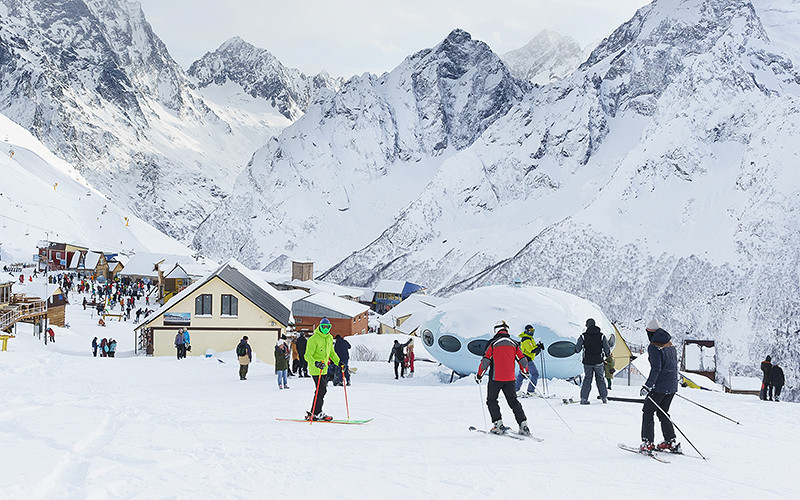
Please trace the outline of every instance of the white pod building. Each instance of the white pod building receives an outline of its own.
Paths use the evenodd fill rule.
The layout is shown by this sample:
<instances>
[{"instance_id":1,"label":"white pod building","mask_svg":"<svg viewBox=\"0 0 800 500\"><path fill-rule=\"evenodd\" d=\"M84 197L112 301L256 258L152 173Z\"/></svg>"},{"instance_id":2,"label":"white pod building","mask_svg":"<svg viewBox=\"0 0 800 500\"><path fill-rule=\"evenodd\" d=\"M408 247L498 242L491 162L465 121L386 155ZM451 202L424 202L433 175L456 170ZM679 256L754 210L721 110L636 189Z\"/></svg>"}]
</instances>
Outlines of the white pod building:
<instances>
[{"instance_id":1,"label":"white pod building","mask_svg":"<svg viewBox=\"0 0 800 500\"><path fill-rule=\"evenodd\" d=\"M482 356L489 341L493 336L493 326L503 319L510 327L509 333L516 341L528 323L535 328L534 339L544 343L545 349L534 361L541 377L566 379L583 373L582 353L575 353L575 343L584 330L587 318L593 318L607 339L612 350L616 342L615 328L598 306L590 301L562 291L540 287L498 285L485 287L457 294L433 309L417 330L427 351L438 361L462 376L476 373Z\"/></svg>"}]
</instances>

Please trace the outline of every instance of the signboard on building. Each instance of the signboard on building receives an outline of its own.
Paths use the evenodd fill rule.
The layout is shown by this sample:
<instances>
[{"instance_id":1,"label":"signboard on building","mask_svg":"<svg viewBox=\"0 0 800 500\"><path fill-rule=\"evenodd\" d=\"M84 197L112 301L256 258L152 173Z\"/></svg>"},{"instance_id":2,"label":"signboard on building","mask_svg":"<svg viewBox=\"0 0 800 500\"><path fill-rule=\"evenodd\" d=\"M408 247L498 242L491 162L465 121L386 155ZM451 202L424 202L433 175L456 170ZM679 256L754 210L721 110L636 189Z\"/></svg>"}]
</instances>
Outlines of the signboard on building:
<instances>
[{"instance_id":1,"label":"signboard on building","mask_svg":"<svg viewBox=\"0 0 800 500\"><path fill-rule=\"evenodd\" d=\"M163 316L164 318L164 325L189 326L191 322L191 313L166 312Z\"/></svg>"}]
</instances>

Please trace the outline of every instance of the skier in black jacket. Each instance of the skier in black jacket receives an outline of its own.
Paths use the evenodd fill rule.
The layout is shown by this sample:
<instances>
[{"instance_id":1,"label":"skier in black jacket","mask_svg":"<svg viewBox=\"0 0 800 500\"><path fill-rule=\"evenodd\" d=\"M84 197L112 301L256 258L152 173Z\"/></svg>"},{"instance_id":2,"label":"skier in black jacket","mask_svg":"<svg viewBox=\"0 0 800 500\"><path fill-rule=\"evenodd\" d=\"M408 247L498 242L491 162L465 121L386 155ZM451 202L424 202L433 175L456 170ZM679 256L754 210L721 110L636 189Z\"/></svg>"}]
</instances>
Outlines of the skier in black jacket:
<instances>
[{"instance_id":1,"label":"skier in black jacket","mask_svg":"<svg viewBox=\"0 0 800 500\"><path fill-rule=\"evenodd\" d=\"M676 443L674 427L668 415L671 402L678 388L678 368L676 347L672 343L670 334L662 329L657 320L653 319L648 323L646 330L650 343L648 347L648 357L650 365L650 373L640 393L645 399L643 407L642 426L641 431L642 443L639 450L650 452L655 448L653 444L654 436L654 413L658 415L664 440L658 445L658 449L662 451L680 452L680 444Z\"/></svg>"},{"instance_id":2,"label":"skier in black jacket","mask_svg":"<svg viewBox=\"0 0 800 500\"><path fill-rule=\"evenodd\" d=\"M305 359L305 354L306 350L307 342L306 332L300 332L300 334L296 341L296 346L298 354L299 360L300 365L298 371L301 378L305 377L309 377L308 370L308 363Z\"/></svg>"},{"instance_id":3,"label":"skier in black jacket","mask_svg":"<svg viewBox=\"0 0 800 500\"><path fill-rule=\"evenodd\" d=\"M398 379L398 368L400 368L400 377L404 378L405 370L405 355L404 348L412 341L410 340L404 344L400 344L398 340L395 340L389 357L390 364L394 357L394 367L395 379Z\"/></svg>"},{"instance_id":4,"label":"skier in black jacket","mask_svg":"<svg viewBox=\"0 0 800 500\"><path fill-rule=\"evenodd\" d=\"M769 391L770 395L769 399L771 400L771 376L770 372L772 367L771 360L771 356L767 355L764 361L761 362L761 369L763 373L762 378L762 385L760 393L760 400L767 400Z\"/></svg>"},{"instance_id":5,"label":"skier in black jacket","mask_svg":"<svg viewBox=\"0 0 800 500\"><path fill-rule=\"evenodd\" d=\"M785 382L784 372L776 361L772 366L770 372L770 392L774 386L774 401L779 401L780 395Z\"/></svg>"},{"instance_id":6,"label":"skier in black jacket","mask_svg":"<svg viewBox=\"0 0 800 500\"><path fill-rule=\"evenodd\" d=\"M590 318L586 320L586 330L579 338L574 350L577 353L583 350L584 378L582 384L580 395L582 405L589 405L588 397L591 390L592 378L594 377L603 403L607 403L607 388L603 379L604 375L603 355L610 358L610 349L607 341L600 328L596 326L594 319Z\"/></svg>"}]
</instances>

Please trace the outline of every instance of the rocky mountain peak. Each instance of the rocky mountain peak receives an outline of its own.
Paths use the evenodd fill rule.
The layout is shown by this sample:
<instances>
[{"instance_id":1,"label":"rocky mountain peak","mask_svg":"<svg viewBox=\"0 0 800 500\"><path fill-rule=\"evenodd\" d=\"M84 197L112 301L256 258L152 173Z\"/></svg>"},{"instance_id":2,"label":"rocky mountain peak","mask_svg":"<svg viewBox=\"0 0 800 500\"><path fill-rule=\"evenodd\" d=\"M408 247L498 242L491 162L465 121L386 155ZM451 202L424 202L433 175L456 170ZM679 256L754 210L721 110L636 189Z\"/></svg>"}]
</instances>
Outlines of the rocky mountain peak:
<instances>
[{"instance_id":1,"label":"rocky mountain peak","mask_svg":"<svg viewBox=\"0 0 800 500\"><path fill-rule=\"evenodd\" d=\"M541 84L545 84L561 79L574 71L581 62L582 50L580 46L572 37L564 36L550 30L543 30L523 47L506 53L501 57L515 77Z\"/></svg>"}]
</instances>

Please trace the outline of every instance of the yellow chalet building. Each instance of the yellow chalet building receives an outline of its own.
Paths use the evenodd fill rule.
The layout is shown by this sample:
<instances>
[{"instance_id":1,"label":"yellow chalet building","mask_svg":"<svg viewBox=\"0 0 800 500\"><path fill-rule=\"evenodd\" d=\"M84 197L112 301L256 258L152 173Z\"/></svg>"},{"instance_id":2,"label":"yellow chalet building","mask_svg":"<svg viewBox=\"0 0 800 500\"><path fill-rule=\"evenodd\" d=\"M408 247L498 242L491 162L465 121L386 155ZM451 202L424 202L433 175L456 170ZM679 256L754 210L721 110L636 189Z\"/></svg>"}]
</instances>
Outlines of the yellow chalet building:
<instances>
[{"instance_id":1,"label":"yellow chalet building","mask_svg":"<svg viewBox=\"0 0 800 500\"><path fill-rule=\"evenodd\" d=\"M174 344L175 336L180 329L189 329L191 350L187 355L204 355L208 349L218 352L233 350L243 336L247 335L255 358L274 365L274 347L280 335L285 334L286 328L291 322L291 303L282 297L279 291L236 260L231 259L205 278L192 284L173 297L159 309L149 315L135 327L137 352L158 356L176 355Z\"/></svg>"}]
</instances>

